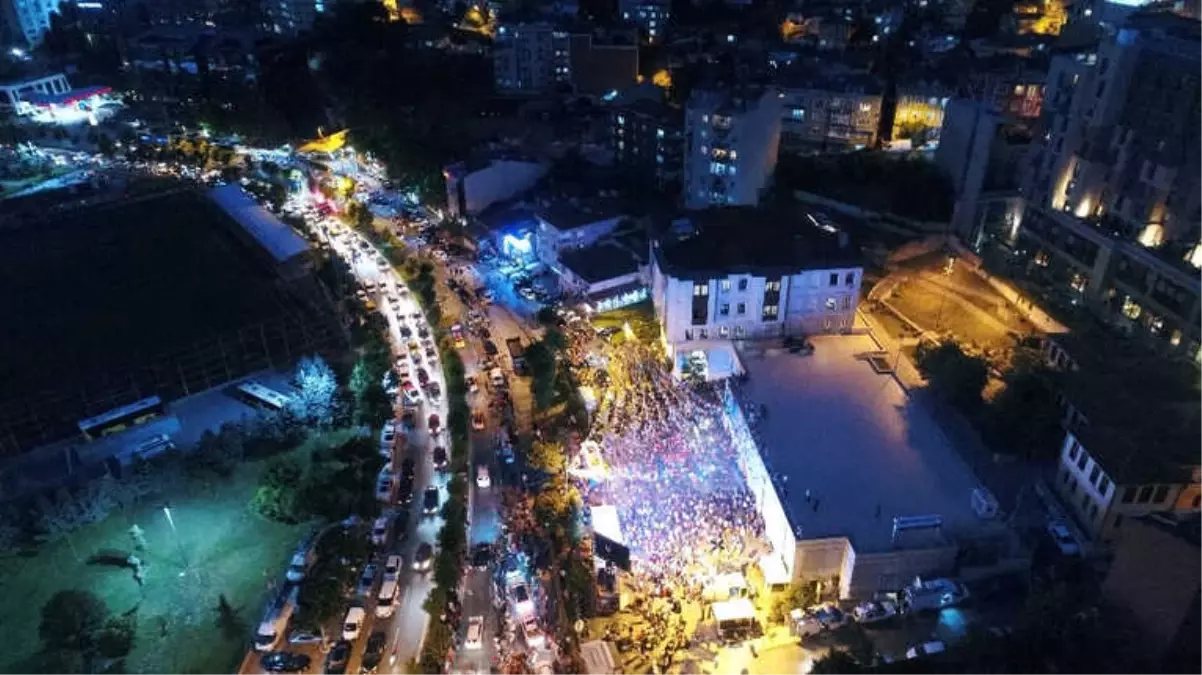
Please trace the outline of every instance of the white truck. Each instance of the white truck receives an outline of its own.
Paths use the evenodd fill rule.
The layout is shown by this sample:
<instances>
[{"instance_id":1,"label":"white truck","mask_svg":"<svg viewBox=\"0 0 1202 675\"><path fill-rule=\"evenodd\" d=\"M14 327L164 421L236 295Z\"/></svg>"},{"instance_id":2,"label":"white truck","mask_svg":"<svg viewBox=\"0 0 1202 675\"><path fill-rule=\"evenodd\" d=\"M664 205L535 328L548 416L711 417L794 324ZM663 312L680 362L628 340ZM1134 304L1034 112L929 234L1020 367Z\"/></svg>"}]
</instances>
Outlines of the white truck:
<instances>
[{"instance_id":1,"label":"white truck","mask_svg":"<svg viewBox=\"0 0 1202 675\"><path fill-rule=\"evenodd\" d=\"M259 651L271 651L287 633L288 624L296 607L299 587L293 586L290 590L286 590L278 594L270 603L257 629L254 639L255 649Z\"/></svg>"}]
</instances>

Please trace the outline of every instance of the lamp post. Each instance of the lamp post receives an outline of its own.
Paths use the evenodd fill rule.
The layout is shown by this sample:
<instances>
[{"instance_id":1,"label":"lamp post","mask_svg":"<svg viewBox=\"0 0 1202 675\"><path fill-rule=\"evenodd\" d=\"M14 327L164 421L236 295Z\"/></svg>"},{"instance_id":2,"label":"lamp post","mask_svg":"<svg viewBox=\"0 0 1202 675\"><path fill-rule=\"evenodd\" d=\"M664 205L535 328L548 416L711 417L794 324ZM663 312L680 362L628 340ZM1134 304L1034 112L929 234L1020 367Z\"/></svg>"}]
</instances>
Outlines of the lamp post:
<instances>
[{"instance_id":1,"label":"lamp post","mask_svg":"<svg viewBox=\"0 0 1202 675\"><path fill-rule=\"evenodd\" d=\"M187 551L179 535L172 513L171 508L169 503L165 503L162 508L165 516L175 538L183 561L184 570L177 575L181 577L185 576L189 568L189 564L188 560Z\"/></svg>"}]
</instances>

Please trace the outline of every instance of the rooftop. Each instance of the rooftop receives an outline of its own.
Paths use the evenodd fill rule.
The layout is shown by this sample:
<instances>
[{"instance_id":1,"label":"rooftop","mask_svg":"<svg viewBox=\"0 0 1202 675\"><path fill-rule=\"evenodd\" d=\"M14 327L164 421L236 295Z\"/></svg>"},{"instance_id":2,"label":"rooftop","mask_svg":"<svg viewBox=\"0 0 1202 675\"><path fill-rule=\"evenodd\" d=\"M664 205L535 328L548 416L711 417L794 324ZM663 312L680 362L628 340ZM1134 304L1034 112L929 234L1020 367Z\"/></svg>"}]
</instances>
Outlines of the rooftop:
<instances>
[{"instance_id":1,"label":"rooftop","mask_svg":"<svg viewBox=\"0 0 1202 675\"><path fill-rule=\"evenodd\" d=\"M688 101L688 107L697 110L706 110L712 113L728 115L754 110L758 107L766 92L763 87L753 86L744 86L733 89L725 88L720 90L716 89L700 89L694 90Z\"/></svg>"},{"instance_id":2,"label":"rooftop","mask_svg":"<svg viewBox=\"0 0 1202 675\"><path fill-rule=\"evenodd\" d=\"M672 275L681 278L707 278L714 275L749 272L789 274L800 270L858 266L863 263L858 248L846 238L841 246L840 236L821 229L806 214L745 207L733 207L703 211L689 215L688 220L697 233L675 241L664 241L654 249L658 264Z\"/></svg>"},{"instance_id":3,"label":"rooftop","mask_svg":"<svg viewBox=\"0 0 1202 675\"><path fill-rule=\"evenodd\" d=\"M619 197L603 190L604 193L588 197L582 197L563 195L537 199L533 209L540 219L560 231L570 230L624 215L623 205Z\"/></svg>"},{"instance_id":4,"label":"rooftop","mask_svg":"<svg viewBox=\"0 0 1202 675\"><path fill-rule=\"evenodd\" d=\"M303 238L265 209L236 184L229 184L209 190L209 197L228 215L250 234L274 259L278 263L282 263L308 251L310 246Z\"/></svg>"},{"instance_id":5,"label":"rooftop","mask_svg":"<svg viewBox=\"0 0 1202 675\"><path fill-rule=\"evenodd\" d=\"M1087 417L1088 423L1073 430L1080 441L1101 464L1116 483L1164 480L1189 480L1189 467L1198 466L1198 440L1202 435L1201 393L1197 368L1189 364L1171 361L1150 352L1143 346L1112 335L1103 326L1077 326L1069 333L1056 336L1054 341L1071 356L1079 367L1063 374L1061 386L1068 400Z\"/></svg>"},{"instance_id":6,"label":"rooftop","mask_svg":"<svg viewBox=\"0 0 1202 675\"><path fill-rule=\"evenodd\" d=\"M623 105L617 106L616 110L621 113L645 116L655 120L662 124L672 124L680 127L683 123L683 113L681 109L660 101L644 98L640 98Z\"/></svg>"},{"instance_id":7,"label":"rooftop","mask_svg":"<svg viewBox=\"0 0 1202 675\"><path fill-rule=\"evenodd\" d=\"M868 335L813 337L814 354L804 357L781 352L762 356L740 354L748 373L747 398L768 408L761 425L761 447L769 472L787 478L780 498L795 530L800 529L799 539L847 536L858 553L885 552L893 548L893 517L937 515L942 518L945 536L978 531L983 525L971 508L971 496L978 483L935 420L919 401L909 397L891 376L875 373L869 364L855 355L879 348Z\"/></svg>"},{"instance_id":8,"label":"rooftop","mask_svg":"<svg viewBox=\"0 0 1202 675\"><path fill-rule=\"evenodd\" d=\"M848 72L833 74L813 69L807 64L797 64L799 65L782 70L777 77L777 83L781 88L790 89L832 91L843 93L878 94L883 93L883 87L879 79L867 73L854 73Z\"/></svg>"},{"instance_id":9,"label":"rooftop","mask_svg":"<svg viewBox=\"0 0 1202 675\"><path fill-rule=\"evenodd\" d=\"M641 261L629 250L612 242L603 242L592 247L561 252L559 256L560 263L588 283L595 283L636 272Z\"/></svg>"}]
</instances>

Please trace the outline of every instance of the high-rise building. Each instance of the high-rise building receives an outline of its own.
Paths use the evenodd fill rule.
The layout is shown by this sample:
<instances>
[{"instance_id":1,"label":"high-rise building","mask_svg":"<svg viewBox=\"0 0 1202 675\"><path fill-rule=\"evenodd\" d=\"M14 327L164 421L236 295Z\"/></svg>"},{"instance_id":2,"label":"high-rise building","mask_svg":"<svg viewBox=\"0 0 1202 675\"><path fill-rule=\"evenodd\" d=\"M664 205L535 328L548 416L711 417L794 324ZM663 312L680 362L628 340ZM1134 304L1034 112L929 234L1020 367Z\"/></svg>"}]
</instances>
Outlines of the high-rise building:
<instances>
[{"instance_id":1,"label":"high-rise building","mask_svg":"<svg viewBox=\"0 0 1202 675\"><path fill-rule=\"evenodd\" d=\"M31 47L39 43L43 35L49 28L51 14L58 10L61 0L0 0L0 25L4 25L6 34L0 37L15 46Z\"/></svg>"},{"instance_id":2,"label":"high-rise building","mask_svg":"<svg viewBox=\"0 0 1202 675\"><path fill-rule=\"evenodd\" d=\"M781 129L781 100L778 92L770 88L742 87L732 90L696 90L690 98L685 115L685 140L683 174L685 207L698 209L722 205L755 206L770 185L777 160Z\"/></svg>"},{"instance_id":3,"label":"high-rise building","mask_svg":"<svg viewBox=\"0 0 1202 675\"><path fill-rule=\"evenodd\" d=\"M611 143L616 163L627 178L662 190L675 184L678 189L683 157L683 111L662 102L646 99L640 99L615 108L611 113Z\"/></svg>"},{"instance_id":4,"label":"high-rise building","mask_svg":"<svg viewBox=\"0 0 1202 675\"><path fill-rule=\"evenodd\" d=\"M548 21L503 23L498 27L492 53L495 88L502 93L523 94L549 93L561 88L587 94L599 94L622 89L634 83L638 72L638 52L637 39L632 30L602 31L584 27L571 27Z\"/></svg>"},{"instance_id":5,"label":"high-rise building","mask_svg":"<svg viewBox=\"0 0 1202 675\"><path fill-rule=\"evenodd\" d=\"M1022 186L1027 205L1014 245L1030 276L1051 285L1053 294L1068 294L1121 327L1158 338L1165 347L1198 359L1202 250L1198 245L1202 210L1202 142L1199 104L1202 94L1199 59L1200 23L1167 12L1139 12L1099 44L1053 57L1035 149Z\"/></svg>"}]
</instances>

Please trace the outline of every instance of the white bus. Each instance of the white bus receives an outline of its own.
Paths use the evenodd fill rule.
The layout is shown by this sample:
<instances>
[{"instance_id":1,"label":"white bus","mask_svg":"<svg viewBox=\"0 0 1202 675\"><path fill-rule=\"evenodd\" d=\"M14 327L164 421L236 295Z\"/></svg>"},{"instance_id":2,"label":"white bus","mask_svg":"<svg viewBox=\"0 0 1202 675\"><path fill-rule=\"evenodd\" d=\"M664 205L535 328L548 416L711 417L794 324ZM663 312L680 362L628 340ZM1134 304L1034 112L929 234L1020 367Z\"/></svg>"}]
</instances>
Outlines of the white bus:
<instances>
[{"instance_id":1,"label":"white bus","mask_svg":"<svg viewBox=\"0 0 1202 675\"><path fill-rule=\"evenodd\" d=\"M264 386L256 381L250 380L237 385L236 390L240 396L250 404L258 407L262 407L273 410L281 410L289 404L290 397Z\"/></svg>"}]
</instances>

